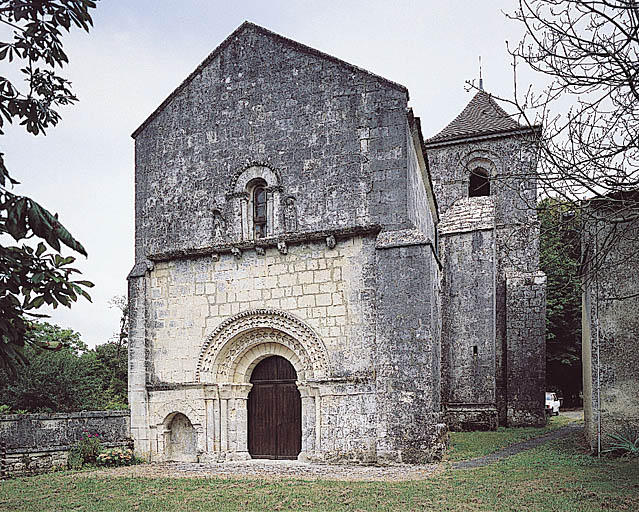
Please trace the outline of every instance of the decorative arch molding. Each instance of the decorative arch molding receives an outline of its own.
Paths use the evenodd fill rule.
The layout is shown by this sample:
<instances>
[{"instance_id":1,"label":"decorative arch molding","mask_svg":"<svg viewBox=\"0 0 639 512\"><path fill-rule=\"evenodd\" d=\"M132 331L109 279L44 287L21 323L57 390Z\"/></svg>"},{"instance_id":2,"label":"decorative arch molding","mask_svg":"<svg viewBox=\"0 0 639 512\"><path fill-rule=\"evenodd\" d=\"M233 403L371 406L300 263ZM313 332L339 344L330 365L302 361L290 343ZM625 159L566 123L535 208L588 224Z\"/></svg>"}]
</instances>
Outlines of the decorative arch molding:
<instances>
[{"instance_id":1,"label":"decorative arch molding","mask_svg":"<svg viewBox=\"0 0 639 512\"><path fill-rule=\"evenodd\" d=\"M155 412L153 419L150 423L151 425L168 427L168 426L175 415L179 413L187 417L196 431L201 430L203 423L203 417L193 407L183 400L173 400L162 403L160 407Z\"/></svg>"},{"instance_id":2,"label":"decorative arch molding","mask_svg":"<svg viewBox=\"0 0 639 512\"><path fill-rule=\"evenodd\" d=\"M329 360L325 346L320 337L304 322L287 312L271 309L255 309L240 313L222 322L209 336L201 349L196 369L196 382L248 382L253 368L262 359L271 355L281 355L289 360L296 369L300 378L321 378L329 375Z\"/></svg>"},{"instance_id":3,"label":"decorative arch molding","mask_svg":"<svg viewBox=\"0 0 639 512\"><path fill-rule=\"evenodd\" d=\"M501 172L500 164L501 160L498 154L492 151L484 149L477 149L466 153L460 157L460 164L467 174L468 175L476 169L481 168L486 170L491 178L496 178Z\"/></svg>"},{"instance_id":4,"label":"decorative arch molding","mask_svg":"<svg viewBox=\"0 0 639 512\"><path fill-rule=\"evenodd\" d=\"M229 194L245 193L247 183L256 178L260 178L264 180L269 187L279 187L281 184L280 172L268 163L256 161L251 161L246 164L236 171L231 180L230 185L228 190Z\"/></svg>"}]
</instances>

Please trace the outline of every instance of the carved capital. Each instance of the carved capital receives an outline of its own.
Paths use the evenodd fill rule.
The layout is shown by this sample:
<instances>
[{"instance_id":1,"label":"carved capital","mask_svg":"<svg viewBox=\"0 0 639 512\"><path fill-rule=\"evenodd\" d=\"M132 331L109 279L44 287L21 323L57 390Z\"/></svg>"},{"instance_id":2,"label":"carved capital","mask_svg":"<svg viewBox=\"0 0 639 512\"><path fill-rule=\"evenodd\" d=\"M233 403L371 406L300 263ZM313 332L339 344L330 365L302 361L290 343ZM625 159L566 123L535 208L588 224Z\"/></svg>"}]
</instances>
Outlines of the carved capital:
<instances>
[{"instance_id":1,"label":"carved capital","mask_svg":"<svg viewBox=\"0 0 639 512\"><path fill-rule=\"evenodd\" d=\"M211 400L218 399L219 397L219 393L218 386L216 385L204 385L203 387L203 391L204 399L207 400Z\"/></svg>"},{"instance_id":2,"label":"carved capital","mask_svg":"<svg viewBox=\"0 0 639 512\"><path fill-rule=\"evenodd\" d=\"M318 390L317 386L310 385L307 381L296 381L296 384L299 391L302 399L307 398L312 398L318 395Z\"/></svg>"},{"instance_id":3,"label":"carved capital","mask_svg":"<svg viewBox=\"0 0 639 512\"><path fill-rule=\"evenodd\" d=\"M251 389L252 389L253 385L249 383L233 383L227 382L219 385L219 399L242 399L246 400Z\"/></svg>"}]
</instances>

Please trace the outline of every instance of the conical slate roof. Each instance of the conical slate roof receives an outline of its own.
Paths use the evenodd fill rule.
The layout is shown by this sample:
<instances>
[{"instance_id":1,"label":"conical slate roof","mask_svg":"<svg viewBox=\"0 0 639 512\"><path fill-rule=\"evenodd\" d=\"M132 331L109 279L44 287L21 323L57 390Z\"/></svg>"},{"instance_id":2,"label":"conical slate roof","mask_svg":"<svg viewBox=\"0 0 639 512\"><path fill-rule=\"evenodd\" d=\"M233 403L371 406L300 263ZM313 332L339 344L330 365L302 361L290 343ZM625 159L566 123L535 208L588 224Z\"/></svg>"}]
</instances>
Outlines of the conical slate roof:
<instances>
[{"instance_id":1,"label":"conical slate roof","mask_svg":"<svg viewBox=\"0 0 639 512\"><path fill-rule=\"evenodd\" d=\"M491 134L516 130L521 130L526 128L512 118L494 101L491 95L482 90L477 93L459 115L441 131L434 136L426 140L426 144L441 142L480 135Z\"/></svg>"}]
</instances>

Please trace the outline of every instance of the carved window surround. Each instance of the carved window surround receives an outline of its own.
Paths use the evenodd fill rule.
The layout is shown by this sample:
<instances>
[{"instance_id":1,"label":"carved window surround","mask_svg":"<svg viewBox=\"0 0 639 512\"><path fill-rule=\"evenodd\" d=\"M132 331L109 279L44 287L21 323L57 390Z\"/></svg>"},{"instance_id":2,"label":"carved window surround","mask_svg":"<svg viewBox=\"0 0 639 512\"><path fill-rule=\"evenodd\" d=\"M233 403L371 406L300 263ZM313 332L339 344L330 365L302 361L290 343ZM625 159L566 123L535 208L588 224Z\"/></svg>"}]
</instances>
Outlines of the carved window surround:
<instances>
[{"instance_id":1,"label":"carved window surround","mask_svg":"<svg viewBox=\"0 0 639 512\"><path fill-rule=\"evenodd\" d=\"M253 184L257 182L263 183L266 194L266 208L267 212L266 227L267 237L277 235L283 231L280 218L282 191L279 172L268 165L263 163L255 162L248 165L235 174L231 182L231 189L226 195L227 202L230 203L229 211L231 212L230 233L233 240L245 242L255 240L255 229L253 217Z\"/></svg>"}]
</instances>

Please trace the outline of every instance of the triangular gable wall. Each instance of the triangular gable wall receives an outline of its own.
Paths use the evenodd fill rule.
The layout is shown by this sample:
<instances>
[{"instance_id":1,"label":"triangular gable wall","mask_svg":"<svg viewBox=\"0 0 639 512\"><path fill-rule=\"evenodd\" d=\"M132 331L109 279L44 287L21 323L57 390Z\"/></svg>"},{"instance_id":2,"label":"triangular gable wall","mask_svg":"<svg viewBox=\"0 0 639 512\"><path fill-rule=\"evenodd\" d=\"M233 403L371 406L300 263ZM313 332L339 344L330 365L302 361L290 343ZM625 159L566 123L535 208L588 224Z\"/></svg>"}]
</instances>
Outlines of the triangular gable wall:
<instances>
[{"instance_id":1,"label":"triangular gable wall","mask_svg":"<svg viewBox=\"0 0 639 512\"><path fill-rule=\"evenodd\" d=\"M337 64L344 67L353 72L364 74L382 83L387 86L405 93L408 101L408 91L406 87L320 51L275 33L258 25L245 21L203 60L191 74L160 104L138 128L132 133L132 137L136 138L139 134L195 77L199 75L206 66L213 60L222 53L224 49L228 46L245 31L249 30L253 30L265 36L275 39L283 44L293 48L301 52L313 55Z\"/></svg>"}]
</instances>

